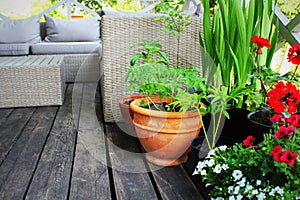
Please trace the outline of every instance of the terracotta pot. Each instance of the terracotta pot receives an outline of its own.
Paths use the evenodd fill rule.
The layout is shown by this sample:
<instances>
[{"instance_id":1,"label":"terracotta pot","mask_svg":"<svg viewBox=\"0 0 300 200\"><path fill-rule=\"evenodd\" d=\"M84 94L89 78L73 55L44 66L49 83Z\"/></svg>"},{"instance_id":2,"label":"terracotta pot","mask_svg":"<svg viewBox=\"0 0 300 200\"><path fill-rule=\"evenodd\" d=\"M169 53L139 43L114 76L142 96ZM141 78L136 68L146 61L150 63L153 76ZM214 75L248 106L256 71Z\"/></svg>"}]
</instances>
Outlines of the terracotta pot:
<instances>
[{"instance_id":1,"label":"terracotta pot","mask_svg":"<svg viewBox=\"0 0 300 200\"><path fill-rule=\"evenodd\" d=\"M130 109L129 104L134 100L139 98L143 98L145 96L141 95L134 95L126 97L120 99L119 101L119 105L122 117L126 126L129 135L136 137L135 126L134 128L133 119L133 113Z\"/></svg>"},{"instance_id":2,"label":"terracotta pot","mask_svg":"<svg viewBox=\"0 0 300 200\"><path fill-rule=\"evenodd\" d=\"M192 140L197 137L202 126L199 119L199 113L195 112L167 112L151 110L139 107L140 103L142 99L138 99L133 101L130 105L131 110L134 112L134 118L133 123L134 123L137 135L142 145L147 152L146 155L146 159L153 164L161 166L175 166L180 164L186 162L188 158L187 153L191 150L190 145ZM159 98L155 98L152 100L156 103L168 103L171 99L162 99L160 102Z\"/></svg>"}]
</instances>

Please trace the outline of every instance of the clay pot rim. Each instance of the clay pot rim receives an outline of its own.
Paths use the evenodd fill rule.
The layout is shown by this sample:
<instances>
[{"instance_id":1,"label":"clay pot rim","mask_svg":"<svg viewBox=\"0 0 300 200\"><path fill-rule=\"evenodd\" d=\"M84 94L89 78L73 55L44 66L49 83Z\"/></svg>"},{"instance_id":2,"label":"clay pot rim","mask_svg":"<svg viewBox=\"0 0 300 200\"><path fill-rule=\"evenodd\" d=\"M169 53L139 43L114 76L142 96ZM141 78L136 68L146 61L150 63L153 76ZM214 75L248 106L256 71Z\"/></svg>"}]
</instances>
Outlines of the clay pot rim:
<instances>
[{"instance_id":1,"label":"clay pot rim","mask_svg":"<svg viewBox=\"0 0 300 200\"><path fill-rule=\"evenodd\" d=\"M155 117L166 118L172 118L176 119L180 118L199 117L199 113L194 111L180 112L171 112L161 111L151 110L144 108L140 107L139 105L142 100L144 100L144 98L138 98L131 102L130 107L131 111L132 109L133 111L143 115L151 115ZM159 98L155 98L153 99L156 103L170 101L169 98L163 98L160 102Z\"/></svg>"}]
</instances>

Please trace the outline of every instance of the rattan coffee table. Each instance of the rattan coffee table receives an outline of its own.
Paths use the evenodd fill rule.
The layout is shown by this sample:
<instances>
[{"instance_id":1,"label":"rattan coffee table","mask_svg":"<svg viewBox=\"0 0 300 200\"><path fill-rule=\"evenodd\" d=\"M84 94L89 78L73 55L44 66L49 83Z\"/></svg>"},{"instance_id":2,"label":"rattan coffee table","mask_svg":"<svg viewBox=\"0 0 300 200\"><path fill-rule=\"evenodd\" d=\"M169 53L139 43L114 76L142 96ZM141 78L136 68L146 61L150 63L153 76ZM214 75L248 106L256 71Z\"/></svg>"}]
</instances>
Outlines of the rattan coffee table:
<instances>
[{"instance_id":1,"label":"rattan coffee table","mask_svg":"<svg viewBox=\"0 0 300 200\"><path fill-rule=\"evenodd\" d=\"M37 56L4 57L0 57L0 108L15 107L47 106L52 105L62 105L63 103L65 88L65 84L63 70L61 66L63 60L63 56L51 55L41 55Z\"/></svg>"}]
</instances>

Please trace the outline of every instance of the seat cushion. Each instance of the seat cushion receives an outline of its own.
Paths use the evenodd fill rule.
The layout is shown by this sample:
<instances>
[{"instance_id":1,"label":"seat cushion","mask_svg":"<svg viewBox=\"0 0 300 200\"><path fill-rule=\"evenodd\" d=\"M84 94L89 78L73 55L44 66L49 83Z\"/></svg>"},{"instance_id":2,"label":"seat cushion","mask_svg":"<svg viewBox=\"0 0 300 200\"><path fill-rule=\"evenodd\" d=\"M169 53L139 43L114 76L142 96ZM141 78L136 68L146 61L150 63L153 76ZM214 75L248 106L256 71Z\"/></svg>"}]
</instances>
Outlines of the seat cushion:
<instances>
[{"instance_id":1,"label":"seat cushion","mask_svg":"<svg viewBox=\"0 0 300 200\"><path fill-rule=\"evenodd\" d=\"M39 22L40 18L39 16L34 16L26 19L16 20L0 20L0 28L1 32L0 37L0 43L4 44L23 43L36 43L40 42L41 38L40 37L40 26Z\"/></svg>"},{"instance_id":2,"label":"seat cushion","mask_svg":"<svg viewBox=\"0 0 300 200\"><path fill-rule=\"evenodd\" d=\"M30 45L32 44L26 43L20 43L18 44L0 44L0 56L15 56L28 55L29 53Z\"/></svg>"},{"instance_id":3,"label":"seat cushion","mask_svg":"<svg viewBox=\"0 0 300 200\"><path fill-rule=\"evenodd\" d=\"M31 53L36 55L41 54L39 55L46 54L80 54L97 53L102 54L102 46L100 42L43 42L41 43L33 44L31 47Z\"/></svg>"},{"instance_id":4,"label":"seat cushion","mask_svg":"<svg viewBox=\"0 0 300 200\"><path fill-rule=\"evenodd\" d=\"M97 18L89 18L70 21L71 20L65 20L53 18L48 15L45 15L46 23L45 21L46 27L46 33L45 42L75 42L100 41L100 23Z\"/></svg>"}]
</instances>

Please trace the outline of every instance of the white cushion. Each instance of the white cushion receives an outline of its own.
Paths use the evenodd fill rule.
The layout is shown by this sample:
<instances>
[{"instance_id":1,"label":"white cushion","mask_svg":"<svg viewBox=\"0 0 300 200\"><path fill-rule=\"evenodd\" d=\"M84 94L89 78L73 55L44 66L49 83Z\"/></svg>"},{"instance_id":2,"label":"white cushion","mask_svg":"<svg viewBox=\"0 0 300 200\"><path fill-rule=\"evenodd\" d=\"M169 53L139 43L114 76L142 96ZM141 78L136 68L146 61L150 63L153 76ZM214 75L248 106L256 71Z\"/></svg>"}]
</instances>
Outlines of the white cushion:
<instances>
[{"instance_id":1,"label":"white cushion","mask_svg":"<svg viewBox=\"0 0 300 200\"><path fill-rule=\"evenodd\" d=\"M29 53L30 45L32 44L26 43L21 43L17 44L0 44L0 55L3 56L15 56L28 55Z\"/></svg>"},{"instance_id":2,"label":"white cushion","mask_svg":"<svg viewBox=\"0 0 300 200\"><path fill-rule=\"evenodd\" d=\"M31 50L32 54L82 54L95 53L99 53L101 56L102 50L101 46L102 47L101 43L97 42L44 42L40 43L31 45Z\"/></svg>"},{"instance_id":3,"label":"white cushion","mask_svg":"<svg viewBox=\"0 0 300 200\"><path fill-rule=\"evenodd\" d=\"M33 16L33 17L25 19L17 20L0 20L0 43L4 44L21 43L36 43L40 42L41 38L40 37L40 26L39 22L40 18L39 16Z\"/></svg>"},{"instance_id":4,"label":"white cushion","mask_svg":"<svg viewBox=\"0 0 300 200\"><path fill-rule=\"evenodd\" d=\"M100 39L100 23L97 18L89 18L70 21L66 20L57 19L53 18L48 15L45 15L46 23L46 33L45 42L78 42L99 41Z\"/></svg>"}]
</instances>

